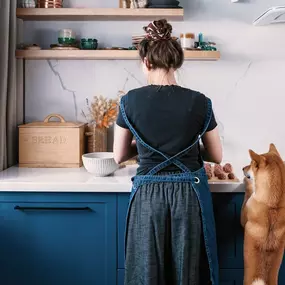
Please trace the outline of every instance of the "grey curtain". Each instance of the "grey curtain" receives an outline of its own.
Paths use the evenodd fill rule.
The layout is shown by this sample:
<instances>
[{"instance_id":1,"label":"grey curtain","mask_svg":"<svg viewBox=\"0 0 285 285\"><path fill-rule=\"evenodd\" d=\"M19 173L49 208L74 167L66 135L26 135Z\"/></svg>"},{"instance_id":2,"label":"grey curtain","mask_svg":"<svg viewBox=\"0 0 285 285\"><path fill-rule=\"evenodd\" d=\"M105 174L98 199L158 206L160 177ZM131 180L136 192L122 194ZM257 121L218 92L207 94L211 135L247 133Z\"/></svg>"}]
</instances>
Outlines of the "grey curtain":
<instances>
[{"instance_id":1,"label":"grey curtain","mask_svg":"<svg viewBox=\"0 0 285 285\"><path fill-rule=\"evenodd\" d=\"M15 52L17 41L19 38L19 30L17 26L22 23L17 23L16 14L17 0L0 0L0 171L9 167L17 163L18 155L18 131L17 126L23 122L24 111L23 82L23 61L15 59Z\"/></svg>"}]
</instances>

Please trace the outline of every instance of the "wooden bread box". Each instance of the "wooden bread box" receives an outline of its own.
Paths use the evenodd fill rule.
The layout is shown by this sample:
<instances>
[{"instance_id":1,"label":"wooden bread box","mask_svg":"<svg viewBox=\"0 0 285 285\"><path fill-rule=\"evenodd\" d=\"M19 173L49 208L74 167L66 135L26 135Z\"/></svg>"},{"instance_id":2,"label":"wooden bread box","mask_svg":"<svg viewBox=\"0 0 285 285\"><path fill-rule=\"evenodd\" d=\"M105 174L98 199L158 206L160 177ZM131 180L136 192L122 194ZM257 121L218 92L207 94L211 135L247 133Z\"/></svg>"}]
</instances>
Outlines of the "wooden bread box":
<instances>
[{"instance_id":1,"label":"wooden bread box","mask_svg":"<svg viewBox=\"0 0 285 285\"><path fill-rule=\"evenodd\" d=\"M43 122L34 122L22 125L19 126L19 167L50 168L76 168L82 166L82 156L85 150L85 123L66 122L62 116L57 114L51 114L45 118ZM51 121L51 118L56 118L60 121Z\"/></svg>"}]
</instances>

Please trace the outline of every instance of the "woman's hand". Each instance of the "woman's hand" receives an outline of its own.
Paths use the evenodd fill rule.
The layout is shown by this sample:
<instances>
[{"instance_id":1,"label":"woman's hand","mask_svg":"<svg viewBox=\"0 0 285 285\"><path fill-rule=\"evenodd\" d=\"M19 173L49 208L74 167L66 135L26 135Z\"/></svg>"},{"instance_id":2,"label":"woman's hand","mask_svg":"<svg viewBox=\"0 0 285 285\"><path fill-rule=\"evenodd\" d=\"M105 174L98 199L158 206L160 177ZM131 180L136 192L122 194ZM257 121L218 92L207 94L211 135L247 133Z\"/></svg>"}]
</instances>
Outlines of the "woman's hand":
<instances>
[{"instance_id":1,"label":"woman's hand","mask_svg":"<svg viewBox=\"0 0 285 285\"><path fill-rule=\"evenodd\" d=\"M133 140L133 136L129 129L126 129L121 127L117 125L115 125L115 129L114 144L113 148L115 161L119 164L128 160L133 157L137 155L137 151L136 142L137 141Z\"/></svg>"}]
</instances>

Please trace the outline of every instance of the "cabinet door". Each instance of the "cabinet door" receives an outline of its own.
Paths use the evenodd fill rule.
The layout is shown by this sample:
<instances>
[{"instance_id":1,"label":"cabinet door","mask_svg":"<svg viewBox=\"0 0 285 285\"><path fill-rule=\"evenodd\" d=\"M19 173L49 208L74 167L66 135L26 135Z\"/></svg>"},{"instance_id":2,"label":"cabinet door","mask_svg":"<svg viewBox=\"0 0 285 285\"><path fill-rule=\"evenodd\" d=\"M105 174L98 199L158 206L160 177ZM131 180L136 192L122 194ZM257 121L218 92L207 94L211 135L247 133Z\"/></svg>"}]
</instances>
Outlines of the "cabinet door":
<instances>
[{"instance_id":1,"label":"cabinet door","mask_svg":"<svg viewBox=\"0 0 285 285\"><path fill-rule=\"evenodd\" d=\"M126 217L129 203L130 195L131 194L119 194L118 197L118 268L123 270L124 266L124 241L125 233Z\"/></svg>"},{"instance_id":2,"label":"cabinet door","mask_svg":"<svg viewBox=\"0 0 285 285\"><path fill-rule=\"evenodd\" d=\"M241 269L222 269L224 270L220 270L220 285L243 285L243 270Z\"/></svg>"},{"instance_id":3,"label":"cabinet door","mask_svg":"<svg viewBox=\"0 0 285 285\"><path fill-rule=\"evenodd\" d=\"M5 202L0 204L0 250L1 284L10 285L61 285L65 284L72 285L88 284L93 285L105 285L116 284L116 199L115 195L89 203L63 203L49 202L23 203Z\"/></svg>"},{"instance_id":4,"label":"cabinet door","mask_svg":"<svg viewBox=\"0 0 285 285\"><path fill-rule=\"evenodd\" d=\"M213 200L215 216L217 233L217 238L219 258L219 262L220 268L243 268L243 237L244 235L243 230L240 224L240 216L243 199L243 193L237 193L236 194L230 193L217 193L213 195Z\"/></svg>"},{"instance_id":5,"label":"cabinet door","mask_svg":"<svg viewBox=\"0 0 285 285\"><path fill-rule=\"evenodd\" d=\"M125 270L123 269L119 269L117 272L117 285L124 285L124 276Z\"/></svg>"}]
</instances>

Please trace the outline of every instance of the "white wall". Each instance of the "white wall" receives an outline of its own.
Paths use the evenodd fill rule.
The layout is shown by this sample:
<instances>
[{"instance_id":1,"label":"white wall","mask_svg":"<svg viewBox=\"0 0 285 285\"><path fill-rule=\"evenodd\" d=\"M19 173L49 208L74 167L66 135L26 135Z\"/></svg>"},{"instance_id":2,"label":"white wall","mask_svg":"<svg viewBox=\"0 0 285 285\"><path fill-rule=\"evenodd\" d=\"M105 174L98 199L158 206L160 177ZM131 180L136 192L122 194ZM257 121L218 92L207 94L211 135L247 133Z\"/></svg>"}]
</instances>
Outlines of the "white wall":
<instances>
[{"instance_id":1,"label":"white wall","mask_svg":"<svg viewBox=\"0 0 285 285\"><path fill-rule=\"evenodd\" d=\"M179 82L183 85L203 92L213 100L215 112L223 130L224 142L224 160L233 162L237 171L249 161L247 149L252 148L258 152L267 152L269 142L275 142L285 160L285 146L283 142L285 135L283 112L285 105L285 24L281 24L262 27L255 27L251 25L252 21L268 8L274 5L285 5L284 1L272 0L270 5L268 0L250 0L239 3L233 4L228 0L181 0L186 15L184 22L173 22L174 34L178 35L182 32L203 32L205 36L217 43L223 58L217 62L186 62L178 75ZM110 97L115 97L118 91L125 85L127 90L140 86L145 83L138 61L26 61L26 121L41 120L46 115L53 112L60 113L70 120L84 120L80 114L85 102L85 98L100 94ZM37 43L45 47L57 41L57 33L59 29L69 27L75 30L79 37L96 37L103 46L129 46L131 42L131 34L141 34L142 28L147 22L103 22L25 22L25 40L29 43ZM69 0L64 3L71 6L116 7L118 2L112 0L105 1L81 0Z\"/></svg>"}]
</instances>

